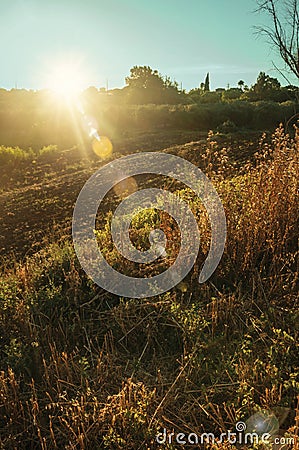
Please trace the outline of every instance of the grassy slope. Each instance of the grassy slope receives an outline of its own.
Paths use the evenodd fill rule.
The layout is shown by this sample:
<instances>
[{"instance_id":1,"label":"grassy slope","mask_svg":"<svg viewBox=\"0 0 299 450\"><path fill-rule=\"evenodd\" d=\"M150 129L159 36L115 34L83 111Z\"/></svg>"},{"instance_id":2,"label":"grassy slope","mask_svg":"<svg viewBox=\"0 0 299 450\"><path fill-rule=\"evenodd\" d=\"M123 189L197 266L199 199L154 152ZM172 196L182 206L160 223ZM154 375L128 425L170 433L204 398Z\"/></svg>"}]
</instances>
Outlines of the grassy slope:
<instances>
[{"instance_id":1,"label":"grassy slope","mask_svg":"<svg viewBox=\"0 0 299 450\"><path fill-rule=\"evenodd\" d=\"M216 143L213 136L209 136L205 145L202 141L168 150L201 165L213 181L223 199L228 221L228 239L225 253L217 272L205 286L197 284L198 264L183 284L161 296L143 300L121 299L98 288L89 281L78 264L71 244L64 230L60 238L3 273L0 283L0 336L2 368L0 383L0 443L4 449L55 448L83 449L100 448L155 448L155 435L160 428L186 432L219 432L233 429L237 420L244 420L261 408L273 411L280 419L282 429L296 436L295 415L298 387L298 140L292 142L278 129L271 145L261 144L258 159L253 163L240 165L235 156L244 153L244 160L252 152L253 144L232 141ZM58 213L55 222L63 224L71 214L72 203L83 182L95 168L83 164L44 183L25 186L23 180L17 190L2 194L1 200L9 219L2 220L5 242L15 246L22 255L22 242L32 237L31 243L38 242L40 224L46 224L50 215ZM179 194L188 197L195 213L200 219L200 207L187 190ZM9 229L18 225L20 230L13 235L17 242L9 241ZM29 221L28 206L40 205L35 215ZM24 235L26 220L28 232ZM204 233L205 223L200 223Z\"/></svg>"}]
</instances>

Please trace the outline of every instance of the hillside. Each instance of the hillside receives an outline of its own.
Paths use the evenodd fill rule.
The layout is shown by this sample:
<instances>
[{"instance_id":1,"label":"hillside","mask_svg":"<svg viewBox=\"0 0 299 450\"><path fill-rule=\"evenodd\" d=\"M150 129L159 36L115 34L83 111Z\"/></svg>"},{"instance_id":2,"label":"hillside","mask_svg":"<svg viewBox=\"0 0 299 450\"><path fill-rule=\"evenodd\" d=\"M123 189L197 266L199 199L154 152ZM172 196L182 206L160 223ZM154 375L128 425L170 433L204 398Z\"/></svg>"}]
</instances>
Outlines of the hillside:
<instances>
[{"instance_id":1,"label":"hillside","mask_svg":"<svg viewBox=\"0 0 299 450\"><path fill-rule=\"evenodd\" d=\"M250 418L260 414L272 435L291 439L289 449L298 447L298 390L299 386L298 341L298 211L299 135L290 138L280 127L273 135L247 134L201 134L190 132L139 134L114 142L115 157L138 151L163 151L183 157L204 170L218 191L225 209L228 227L227 244L219 268L207 283L199 284L196 276L207 253L209 230L201 205L189 190L164 178L161 185L172 190L189 202L201 228L203 244L197 262L185 280L165 294L145 299L120 298L101 289L88 279L75 256L70 234L73 206L79 192L86 180L104 163L90 153L82 156L78 148L63 150L52 148L40 154L34 154L11 166L10 177L3 178L0 199L0 249L2 260L0 287L0 353L2 364L0 376L0 448L7 449L125 449L182 448L178 442L169 438L170 433L213 433L217 436L244 421L250 428ZM135 264L124 266L111 244L108 227L112 212L119 201L114 194L107 197L100 211L101 227L98 231L109 261L116 267L136 273L141 269ZM132 225L134 238L138 245L146 246L148 230L155 225L156 217L146 213L138 225ZM227 443L205 444L207 448L236 449L235 445ZM156 179L140 180L139 187L156 186ZM165 430L167 441L159 444L156 436ZM171 223L162 215L157 218L163 225ZM156 267L148 266L149 274Z\"/></svg>"}]
</instances>

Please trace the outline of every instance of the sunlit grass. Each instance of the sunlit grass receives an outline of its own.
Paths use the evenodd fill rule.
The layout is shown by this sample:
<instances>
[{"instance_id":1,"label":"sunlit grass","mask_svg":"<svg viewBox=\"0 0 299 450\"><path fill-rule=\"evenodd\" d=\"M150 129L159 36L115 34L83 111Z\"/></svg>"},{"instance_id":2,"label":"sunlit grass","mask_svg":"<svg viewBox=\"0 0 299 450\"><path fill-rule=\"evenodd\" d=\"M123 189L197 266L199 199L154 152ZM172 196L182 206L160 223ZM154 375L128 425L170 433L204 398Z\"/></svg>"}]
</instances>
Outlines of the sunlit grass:
<instances>
[{"instance_id":1,"label":"sunlit grass","mask_svg":"<svg viewBox=\"0 0 299 450\"><path fill-rule=\"evenodd\" d=\"M71 243L64 239L48 246L11 270L2 273L0 285L0 328L2 367L0 378L0 411L2 427L0 441L4 448L29 448L33 443L44 448L101 448L114 449L155 448L155 436L160 429L200 432L204 431L225 432L261 409L272 411L281 420L281 430L287 430L290 436L298 436L298 424L295 420L298 388L297 350L298 346L298 298L296 284L298 280L298 166L298 133L292 141L279 127L270 143L262 142L255 159L239 170L229 160L229 150L221 149L210 132L201 158L223 201L227 216L228 238L224 256L211 283L199 286L196 275L197 268L177 288L156 298L126 301L99 289L86 277L76 258ZM133 226L142 247L145 243L146 233L162 219L155 210L136 217ZM114 264L121 264L109 241L110 231L108 222L100 231L103 244L114 259ZM187 190L180 190L179 194L190 201L192 209L201 218L200 206ZM219 449L237 449L224 443ZM202 240L208 233L203 229ZM186 151L186 146L177 151Z\"/></svg>"}]
</instances>

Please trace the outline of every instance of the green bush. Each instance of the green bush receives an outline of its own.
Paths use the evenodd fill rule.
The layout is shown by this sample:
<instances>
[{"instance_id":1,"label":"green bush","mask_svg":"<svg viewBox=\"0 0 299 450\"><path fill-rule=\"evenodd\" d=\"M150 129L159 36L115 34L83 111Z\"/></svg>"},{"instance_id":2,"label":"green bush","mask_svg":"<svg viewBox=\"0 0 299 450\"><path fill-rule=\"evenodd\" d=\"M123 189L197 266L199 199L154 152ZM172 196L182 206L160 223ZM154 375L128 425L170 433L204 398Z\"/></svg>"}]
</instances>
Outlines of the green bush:
<instances>
[{"instance_id":1,"label":"green bush","mask_svg":"<svg viewBox=\"0 0 299 450\"><path fill-rule=\"evenodd\" d=\"M26 150L24 150L18 147L12 147L0 146L0 167L13 168L17 166L18 164L30 161L34 158L34 153L32 149Z\"/></svg>"}]
</instances>

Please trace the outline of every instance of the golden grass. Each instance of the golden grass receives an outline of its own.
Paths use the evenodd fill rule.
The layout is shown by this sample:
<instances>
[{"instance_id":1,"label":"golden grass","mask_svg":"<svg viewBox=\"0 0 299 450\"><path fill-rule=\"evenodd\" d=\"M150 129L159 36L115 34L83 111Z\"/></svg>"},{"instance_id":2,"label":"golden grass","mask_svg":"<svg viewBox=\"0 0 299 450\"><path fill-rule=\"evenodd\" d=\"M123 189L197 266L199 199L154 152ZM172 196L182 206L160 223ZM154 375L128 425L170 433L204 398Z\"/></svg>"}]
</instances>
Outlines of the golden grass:
<instances>
[{"instance_id":1,"label":"golden grass","mask_svg":"<svg viewBox=\"0 0 299 450\"><path fill-rule=\"evenodd\" d=\"M178 287L159 297L141 300L123 300L96 287L86 277L76 260L72 246L67 240L55 243L3 274L0 283L0 331L2 370L0 376L0 447L4 449L146 449L159 448L154 436L164 427L170 432L213 432L217 434L232 428L238 420L245 420L257 410L270 410L280 418L280 428L294 438L294 449L298 447L298 217L299 132L291 139L280 127L274 134L271 142L262 141L254 161L244 166L242 172L229 162L229 149L218 149L212 135L208 136L207 149L203 162L223 201L228 221L228 238L224 257L216 273L203 287L197 281L198 265L185 282L184 289ZM191 197L192 208L200 215L200 205ZM230 449L236 447L227 443L212 448ZM166 444L163 448L178 449L178 444ZM209 230L202 225L201 229L208 239Z\"/></svg>"}]
</instances>

